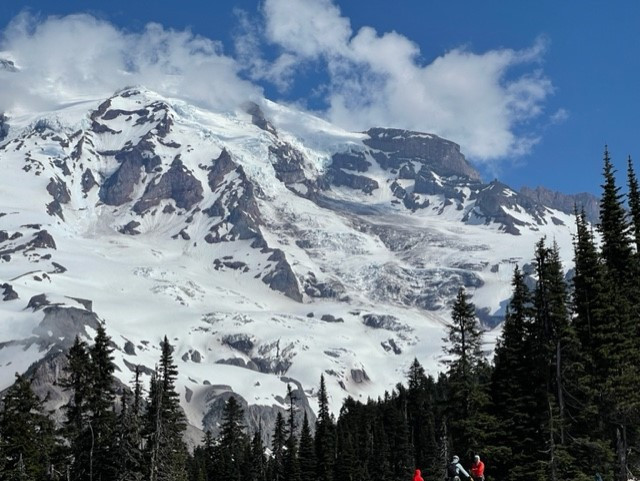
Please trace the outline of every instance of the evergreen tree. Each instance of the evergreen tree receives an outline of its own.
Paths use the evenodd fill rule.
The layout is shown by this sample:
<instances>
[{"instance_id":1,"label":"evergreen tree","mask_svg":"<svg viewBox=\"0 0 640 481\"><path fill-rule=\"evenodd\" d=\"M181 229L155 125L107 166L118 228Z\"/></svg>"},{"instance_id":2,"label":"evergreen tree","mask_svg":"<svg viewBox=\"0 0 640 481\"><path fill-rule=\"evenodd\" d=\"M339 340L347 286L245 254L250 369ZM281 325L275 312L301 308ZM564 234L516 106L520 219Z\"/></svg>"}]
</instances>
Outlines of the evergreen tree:
<instances>
[{"instance_id":1,"label":"evergreen tree","mask_svg":"<svg viewBox=\"0 0 640 481\"><path fill-rule=\"evenodd\" d=\"M447 415L449 421L451 441L457 453L468 458L473 455L478 446L486 445L487 439L486 423L487 425L486 413L489 400L486 391L486 385L483 385L481 374L486 368L486 362L481 350L482 340L482 333L475 315L475 306L468 301L464 289L460 288L452 310L452 323L448 328L448 335L445 341L444 352L448 357L445 363L448 367L448 385L450 396L448 400Z\"/></svg>"},{"instance_id":2,"label":"evergreen tree","mask_svg":"<svg viewBox=\"0 0 640 481\"><path fill-rule=\"evenodd\" d=\"M607 296L607 305L604 320L595 333L595 362L602 393L599 401L604 420L616 426L611 440L616 447L617 465L617 478L622 481L627 475L629 445L636 442L634 430L629 428L640 422L640 378L635 367L640 363L639 319L640 291L638 287L637 265L634 260L623 198L615 181L615 170L605 149L603 176L604 180L600 209L601 254L604 262L604 290Z\"/></svg>"},{"instance_id":3,"label":"evergreen tree","mask_svg":"<svg viewBox=\"0 0 640 481\"><path fill-rule=\"evenodd\" d=\"M320 387L318 394L319 410L316 422L315 447L317 464L318 481L333 481L333 475L336 451L335 428L335 423L329 409L328 398L324 377L321 374Z\"/></svg>"},{"instance_id":4,"label":"evergreen tree","mask_svg":"<svg viewBox=\"0 0 640 481\"><path fill-rule=\"evenodd\" d=\"M250 473L249 477L250 481L266 481L267 471L267 462L265 454L265 448L262 441L262 436L260 431L257 431L254 435L250 444Z\"/></svg>"},{"instance_id":5,"label":"evergreen tree","mask_svg":"<svg viewBox=\"0 0 640 481\"><path fill-rule=\"evenodd\" d=\"M636 250L636 254L640 253L640 189L636 175L633 166L633 161L629 155L628 160L627 179L628 177L628 201L631 218L631 225L634 236Z\"/></svg>"},{"instance_id":6,"label":"evergreen tree","mask_svg":"<svg viewBox=\"0 0 640 481\"><path fill-rule=\"evenodd\" d=\"M570 364L575 350L575 334L569 323L568 302L568 295L557 244L550 248L546 246L544 237L537 245L535 257L537 280L534 302L535 306L535 323L533 332L534 358L534 378L539 386L546 386L546 390L540 389L536 390L537 398L537 412L539 416L540 431L545 433L548 456L549 478L555 480L564 477L561 464L569 467L573 462L567 449L567 418L565 396L566 396L567 368Z\"/></svg>"},{"instance_id":7,"label":"evergreen tree","mask_svg":"<svg viewBox=\"0 0 640 481\"><path fill-rule=\"evenodd\" d=\"M287 439L285 422L281 412L278 412L276 418L271 449L272 453L269 462L269 481L283 481L285 477L285 468L284 463L286 439Z\"/></svg>"},{"instance_id":8,"label":"evergreen tree","mask_svg":"<svg viewBox=\"0 0 640 481\"><path fill-rule=\"evenodd\" d=\"M573 366L567 377L570 383L567 399L568 410L572 419L570 436L577 468L584 473L599 472L606 477L610 473L613 456L604 419L599 408L599 399L604 381L601 377L604 373L597 353L601 350L598 346L609 323L607 312L610 308L605 286L603 265L596 247L594 235L588 224L584 210L576 213L576 234L574 242L574 260L575 272L572 280L573 288L573 315L572 326L575 331L578 343ZM575 478L580 478L576 473Z\"/></svg>"},{"instance_id":9,"label":"evergreen tree","mask_svg":"<svg viewBox=\"0 0 640 481\"><path fill-rule=\"evenodd\" d=\"M224 407L219 442L217 449L216 461L218 465L216 471L218 478L227 481L240 481L242 472L240 467L244 464L245 449L247 445L247 441L243 425L244 415L244 411L234 396L230 396Z\"/></svg>"},{"instance_id":10,"label":"evergreen tree","mask_svg":"<svg viewBox=\"0 0 640 481\"><path fill-rule=\"evenodd\" d=\"M140 366L136 366L135 373L133 397L131 404L129 404L129 398L126 390L122 392L121 409L118 419L115 439L117 444L113 448L116 453L117 466L116 477L117 481L138 481L144 478L141 426L142 389L140 377Z\"/></svg>"},{"instance_id":11,"label":"evergreen tree","mask_svg":"<svg viewBox=\"0 0 640 481\"><path fill-rule=\"evenodd\" d=\"M497 342L494 359L495 367L492 374L492 394L495 414L501 426L498 432L494 433L493 444L500 443L505 447L494 460L493 471L497 477L516 481L530 479L532 466L536 465L535 453L538 446L542 444L531 410L536 403L532 387L528 380L534 367L533 363L530 338L533 320L533 310L531 294L525 282L523 273L516 266L512 280L513 294L507 308L501 336Z\"/></svg>"},{"instance_id":12,"label":"evergreen tree","mask_svg":"<svg viewBox=\"0 0 640 481\"><path fill-rule=\"evenodd\" d=\"M0 452L3 458L4 464L2 471L2 479L29 480L42 480L47 479L52 467L52 456L56 447L56 441L53 421L43 409L42 403L32 390L30 381L20 375L16 375L16 381L7 391L3 400L4 408L0 415L0 430L3 448Z\"/></svg>"},{"instance_id":13,"label":"evergreen tree","mask_svg":"<svg viewBox=\"0 0 640 481\"><path fill-rule=\"evenodd\" d=\"M296 435L295 408L294 400L295 400L290 384L287 384L287 397L289 401L288 414L288 436L285 444L284 463L284 481L300 481L301 477L298 455L298 443Z\"/></svg>"},{"instance_id":14,"label":"evergreen tree","mask_svg":"<svg viewBox=\"0 0 640 481\"><path fill-rule=\"evenodd\" d=\"M66 375L61 381L61 386L66 390L71 392L70 402L65 406L66 416L63 428L63 433L69 444L69 468L73 479L82 480L90 479L90 455L92 439L89 426L90 418L89 400L92 384L92 373L89 353L86 343L77 336L67 355L68 366L64 369Z\"/></svg>"},{"instance_id":15,"label":"evergreen tree","mask_svg":"<svg viewBox=\"0 0 640 481\"><path fill-rule=\"evenodd\" d=\"M407 411L408 421L410 428L410 439L414 449L415 464L418 468L425 469L431 472L439 467L436 438L434 408L434 398L435 384L433 379L426 376L424 369L416 358L410 367L408 376Z\"/></svg>"},{"instance_id":16,"label":"evergreen tree","mask_svg":"<svg viewBox=\"0 0 640 481\"><path fill-rule=\"evenodd\" d=\"M90 411L89 426L92 443L90 451L90 477L94 480L109 480L114 478L117 463L115 449L115 423L116 419L114 409L115 392L113 375L115 368L113 361L113 349L110 338L106 333L105 327L100 324L97 329L94 345L89 349L90 359L90 388L87 405Z\"/></svg>"},{"instance_id":17,"label":"evergreen tree","mask_svg":"<svg viewBox=\"0 0 640 481\"><path fill-rule=\"evenodd\" d=\"M154 481L182 481L186 479L186 468L187 450L182 437L187 424L179 404L179 397L175 389L175 380L177 376L177 370L173 360L173 349L166 336L160 346L162 351L158 373L152 376L149 395L149 403L146 419L147 451L146 455L149 472L149 480Z\"/></svg>"},{"instance_id":18,"label":"evergreen tree","mask_svg":"<svg viewBox=\"0 0 640 481\"><path fill-rule=\"evenodd\" d=\"M310 428L307 414L305 411L300 435L299 456L299 461L300 471L303 477L309 479L316 479L316 456L313 437Z\"/></svg>"}]
</instances>

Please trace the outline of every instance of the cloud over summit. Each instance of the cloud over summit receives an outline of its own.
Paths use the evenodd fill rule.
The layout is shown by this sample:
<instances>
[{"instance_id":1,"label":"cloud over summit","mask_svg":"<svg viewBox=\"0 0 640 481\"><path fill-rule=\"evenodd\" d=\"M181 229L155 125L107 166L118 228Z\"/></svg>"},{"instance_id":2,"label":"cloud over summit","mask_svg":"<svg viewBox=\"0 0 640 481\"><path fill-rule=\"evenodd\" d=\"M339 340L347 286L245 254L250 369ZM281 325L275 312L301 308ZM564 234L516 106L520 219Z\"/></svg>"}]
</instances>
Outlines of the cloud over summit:
<instances>
[{"instance_id":1,"label":"cloud over summit","mask_svg":"<svg viewBox=\"0 0 640 481\"><path fill-rule=\"evenodd\" d=\"M536 140L535 133L516 133L519 125L543 114L544 102L553 90L551 82L542 72L539 66L547 45L544 38L537 39L529 49L519 50L503 48L477 54L461 47L442 54L428 64L422 60L419 46L398 32L379 33L374 28L366 26L354 31L349 20L331 0L265 0L262 10L263 26L260 31L266 42L278 47L281 54L271 62L253 61L253 76L261 77L280 85L286 85L295 75L295 71L311 61L324 64L329 76L329 84L324 86L326 110L322 113L332 121L351 129L362 130L372 126L392 126L436 133L460 143L465 151L476 160L490 160L527 153ZM512 75L514 67L524 70L524 74ZM255 37L255 30L247 35Z\"/></svg>"},{"instance_id":2,"label":"cloud over summit","mask_svg":"<svg viewBox=\"0 0 640 481\"><path fill-rule=\"evenodd\" d=\"M471 159L493 165L506 158L528 153L537 140L538 133L530 127L533 119L547 120L544 108L553 86L540 67L548 42L538 38L529 49L517 50L503 48L477 53L461 46L425 62L419 45L399 32L380 33L368 25L356 30L332 0L264 0L257 15L239 12L240 33L236 39L236 58L224 54L220 43L185 30L175 30L152 23L137 32L125 31L107 21L83 14L39 19L27 14L20 15L7 26L0 38L0 51L9 52L20 72L0 71L0 110L45 109L84 98L102 98L125 86L138 85L214 109L230 109L249 99L259 99L264 94L261 86L270 83L280 88L284 102L303 103L305 99L294 98L289 87L304 75L309 92L321 96L323 108L315 113L350 130L364 130L374 126L397 127L435 133L459 143ZM568 114L563 111L547 118L549 123L561 121ZM309 65L323 73L316 78L309 78Z\"/></svg>"},{"instance_id":3,"label":"cloud over summit","mask_svg":"<svg viewBox=\"0 0 640 481\"><path fill-rule=\"evenodd\" d=\"M162 94L176 96L211 107L228 108L260 94L261 89L237 76L239 67L234 59L223 55L221 45L217 42L194 34L188 30L180 31L165 28L158 24L150 23L139 33L126 32L106 21L84 14L48 18L40 20L26 13L14 19L3 32L0 42L0 51L8 52L20 69L18 73L0 72L0 109L40 108L44 109L77 99L106 96L123 87L130 85L143 85Z\"/></svg>"}]
</instances>

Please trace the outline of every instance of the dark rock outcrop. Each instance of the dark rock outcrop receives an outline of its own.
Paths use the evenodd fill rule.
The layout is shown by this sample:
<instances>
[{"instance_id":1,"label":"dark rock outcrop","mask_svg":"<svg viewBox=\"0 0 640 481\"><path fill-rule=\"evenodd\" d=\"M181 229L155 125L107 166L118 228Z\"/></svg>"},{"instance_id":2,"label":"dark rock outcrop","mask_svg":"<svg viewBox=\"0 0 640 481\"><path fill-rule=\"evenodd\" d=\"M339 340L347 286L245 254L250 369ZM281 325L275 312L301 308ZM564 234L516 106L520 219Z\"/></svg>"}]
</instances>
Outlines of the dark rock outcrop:
<instances>
[{"instance_id":1,"label":"dark rock outcrop","mask_svg":"<svg viewBox=\"0 0 640 481\"><path fill-rule=\"evenodd\" d=\"M276 263L275 267L271 269L269 273L262 278L263 282L273 289L281 292L292 299L302 303L302 295L298 281L290 265L287 260L284 252L279 249L275 249L272 253L268 260Z\"/></svg>"},{"instance_id":2,"label":"dark rock outcrop","mask_svg":"<svg viewBox=\"0 0 640 481\"><path fill-rule=\"evenodd\" d=\"M275 128L266 118L262 110L259 105L254 102L250 101L244 105L245 110L250 116L251 114L252 123L261 129L270 133L277 136L277 132Z\"/></svg>"},{"instance_id":3,"label":"dark rock outcrop","mask_svg":"<svg viewBox=\"0 0 640 481\"><path fill-rule=\"evenodd\" d=\"M56 215L64 220L64 217L62 211L62 204L68 203L71 199L70 194L66 185L63 181L58 178L51 178L49 183L46 188L49 194L53 197L53 201L47 205L47 212L51 215Z\"/></svg>"},{"instance_id":4,"label":"dark rock outcrop","mask_svg":"<svg viewBox=\"0 0 640 481\"><path fill-rule=\"evenodd\" d=\"M149 183L143 195L137 203L133 206L133 210L138 214L142 214L152 207L158 205L161 200L173 199L177 207L185 209L190 209L203 199L203 188L199 181L194 177L192 172L184 166L179 157L176 157L168 171L162 175L158 181Z\"/></svg>"},{"instance_id":5,"label":"dark rock outcrop","mask_svg":"<svg viewBox=\"0 0 640 481\"><path fill-rule=\"evenodd\" d=\"M470 199L476 199L474 214L480 217L484 217L486 223L495 222L502 224L506 232L515 235L521 234L518 227L522 227L526 224L517 217L510 215L505 210L512 210L517 213L524 211L532 216L533 220L539 224L543 223L544 207L527 197L518 194L513 191L506 185L496 180L489 184L474 195Z\"/></svg>"},{"instance_id":6,"label":"dark rock outcrop","mask_svg":"<svg viewBox=\"0 0 640 481\"><path fill-rule=\"evenodd\" d=\"M303 168L304 162L304 158L303 154L285 142L280 142L275 146L269 146L269 150L272 156L272 164L275 170L277 179L286 184L301 183L306 180Z\"/></svg>"},{"instance_id":7,"label":"dark rock outcrop","mask_svg":"<svg viewBox=\"0 0 640 481\"><path fill-rule=\"evenodd\" d=\"M8 117L5 115L0 113L0 142L2 142L7 136L9 132L9 130Z\"/></svg>"},{"instance_id":8,"label":"dark rock outcrop","mask_svg":"<svg viewBox=\"0 0 640 481\"><path fill-rule=\"evenodd\" d=\"M120 227L118 230L120 233L130 235L139 235L140 233L141 232L136 229L141 225L139 222L135 221L132 220L125 225Z\"/></svg>"},{"instance_id":9,"label":"dark rock outcrop","mask_svg":"<svg viewBox=\"0 0 640 481\"><path fill-rule=\"evenodd\" d=\"M83 173L81 181L82 191L86 194L95 186L99 185L94 176L91 170L88 167Z\"/></svg>"},{"instance_id":10,"label":"dark rock outcrop","mask_svg":"<svg viewBox=\"0 0 640 481\"><path fill-rule=\"evenodd\" d=\"M332 184L339 187L344 186L357 190L361 190L365 193L369 194L379 187L379 185L377 181L368 177L349 173L339 168L331 168L327 173L327 180Z\"/></svg>"},{"instance_id":11,"label":"dark rock outcrop","mask_svg":"<svg viewBox=\"0 0 640 481\"><path fill-rule=\"evenodd\" d=\"M363 317L363 324L369 327L376 329L383 329L396 332L405 331L409 331L412 329L410 327L398 321L396 317L391 315L371 314L365 314Z\"/></svg>"},{"instance_id":12,"label":"dark rock outcrop","mask_svg":"<svg viewBox=\"0 0 640 481\"><path fill-rule=\"evenodd\" d=\"M417 162L426 165L437 174L443 176L459 175L477 181L481 179L479 173L469 164L461 153L459 145L434 135L398 129L372 128L366 132L370 138L363 140L364 144L373 149L380 151L374 156L380 165L386 169L401 169L408 161Z\"/></svg>"},{"instance_id":13,"label":"dark rock outcrop","mask_svg":"<svg viewBox=\"0 0 640 481\"><path fill-rule=\"evenodd\" d=\"M96 314L93 312L73 307L51 305L43 308L45 315L39 325L34 328L33 333L38 336L43 344L55 344L64 348L68 348L73 344L74 340L77 335L83 335L89 338L86 327L96 330L100 322Z\"/></svg>"},{"instance_id":14,"label":"dark rock outcrop","mask_svg":"<svg viewBox=\"0 0 640 481\"><path fill-rule=\"evenodd\" d=\"M115 157L120 163L118 169L105 180L100 189L99 195L101 200L106 204L119 206L131 200L131 196L135 187L139 182L143 171L150 173L161 164L161 158L155 154L154 145L150 140L150 136L146 135L138 144L116 153Z\"/></svg>"},{"instance_id":15,"label":"dark rock outcrop","mask_svg":"<svg viewBox=\"0 0 640 481\"><path fill-rule=\"evenodd\" d=\"M14 300L19 298L18 293L14 290L12 285L7 283L3 283L5 284L0 285L0 288L3 289L2 296L2 300L5 301L9 301Z\"/></svg>"},{"instance_id":16,"label":"dark rock outcrop","mask_svg":"<svg viewBox=\"0 0 640 481\"><path fill-rule=\"evenodd\" d=\"M261 218L255 197L254 187L247 177L243 169L234 162L227 151L223 150L209 172L208 179L211 191L218 194L216 201L208 208L202 211L212 217L220 217L221 221L215 224L210 228L210 232L205 238L206 242L213 243L241 239L258 239L258 244L265 245L260 232ZM232 179L227 179L227 175L234 171L237 175ZM231 229L226 228L228 224L232 224Z\"/></svg>"},{"instance_id":17,"label":"dark rock outcrop","mask_svg":"<svg viewBox=\"0 0 640 481\"><path fill-rule=\"evenodd\" d=\"M250 336L246 334L233 334L231 335L225 335L221 340L222 343L226 345L247 355L251 353L255 346L255 339Z\"/></svg>"},{"instance_id":18,"label":"dark rock outcrop","mask_svg":"<svg viewBox=\"0 0 640 481\"><path fill-rule=\"evenodd\" d=\"M573 214L576 207L584 210L588 221L593 224L599 223L599 199L594 195L589 193L567 194L562 193L540 186L533 189L525 186L520 189L520 194L533 200L538 203L561 211L568 214Z\"/></svg>"},{"instance_id":19,"label":"dark rock outcrop","mask_svg":"<svg viewBox=\"0 0 640 481\"><path fill-rule=\"evenodd\" d=\"M128 355L136 355L136 351L135 346L131 341L127 340L124 345L124 352Z\"/></svg>"},{"instance_id":20,"label":"dark rock outcrop","mask_svg":"<svg viewBox=\"0 0 640 481\"><path fill-rule=\"evenodd\" d=\"M56 243L50 233L46 230L42 230L37 232L35 236L28 244L28 248L45 248L56 249Z\"/></svg>"}]
</instances>

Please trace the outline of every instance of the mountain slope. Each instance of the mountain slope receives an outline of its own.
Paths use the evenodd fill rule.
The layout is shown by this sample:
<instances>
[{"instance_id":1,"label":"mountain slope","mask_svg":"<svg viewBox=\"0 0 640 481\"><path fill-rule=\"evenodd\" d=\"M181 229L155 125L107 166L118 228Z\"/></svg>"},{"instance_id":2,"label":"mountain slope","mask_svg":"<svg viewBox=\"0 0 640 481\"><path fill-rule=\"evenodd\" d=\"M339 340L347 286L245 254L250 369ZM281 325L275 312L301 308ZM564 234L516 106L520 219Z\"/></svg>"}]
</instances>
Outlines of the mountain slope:
<instances>
[{"instance_id":1,"label":"mountain slope","mask_svg":"<svg viewBox=\"0 0 640 481\"><path fill-rule=\"evenodd\" d=\"M441 340L455 291L463 284L472 295L482 319L491 326L503 313L513 266L530 260L534 243L544 234L556 240L568 256L573 222L568 214L546 207L496 181L485 185L454 143L429 134L376 128L364 133L346 132L309 115L269 102L247 105L243 112L212 112L139 88L122 90L109 99L85 100L53 112L10 117L0 152L3 173L0 215L0 389L9 385L15 371L24 371L30 364L67 348L76 334L90 336L103 320L116 346L117 377L129 383L136 363L149 375L159 355L159 342L166 333L176 348L183 406L191 423L198 428L215 427L221 401L233 390L251 405L251 423L273 419L273 406L283 408L287 382L295 382L312 407L320 374L325 373L335 409L344 396L377 396L400 380L414 356L433 371L439 366Z\"/></svg>"}]
</instances>

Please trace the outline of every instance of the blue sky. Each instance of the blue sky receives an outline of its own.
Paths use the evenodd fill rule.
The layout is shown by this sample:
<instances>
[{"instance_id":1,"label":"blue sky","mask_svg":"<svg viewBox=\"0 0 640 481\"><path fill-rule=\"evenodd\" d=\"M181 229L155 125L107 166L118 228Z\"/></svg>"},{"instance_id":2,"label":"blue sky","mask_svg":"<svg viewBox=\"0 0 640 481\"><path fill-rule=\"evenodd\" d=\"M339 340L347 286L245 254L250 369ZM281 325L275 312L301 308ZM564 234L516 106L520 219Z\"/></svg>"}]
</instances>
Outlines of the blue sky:
<instances>
[{"instance_id":1,"label":"blue sky","mask_svg":"<svg viewBox=\"0 0 640 481\"><path fill-rule=\"evenodd\" d=\"M29 27L19 31L26 37L49 16L87 13L116 30L118 35L139 34L152 21L179 32L188 29L195 35L221 42L226 80L238 77L248 84L237 95L255 88L270 99L297 103L349 128L376 124L434 130L461 144L468 157L490 178L495 175L513 187L543 185L566 192L599 191L602 149L608 142L614 161L621 171L628 154L640 161L640 91L638 87L640 70L640 3L631 0L611 3L589 1L481 2L406 0L400 3L387 1L273 0L203 1L181 2L114 0L108 1L44 1L0 3L0 24L4 28L22 12L30 12ZM9 42L16 29L5 31L3 45L39 49L38 43ZM210 74L212 70L197 70L192 76ZM315 28L308 26L319 18L326 20ZM53 32L47 39L48 45L57 43ZM116 37L105 33L105 43Z\"/></svg>"}]
</instances>

